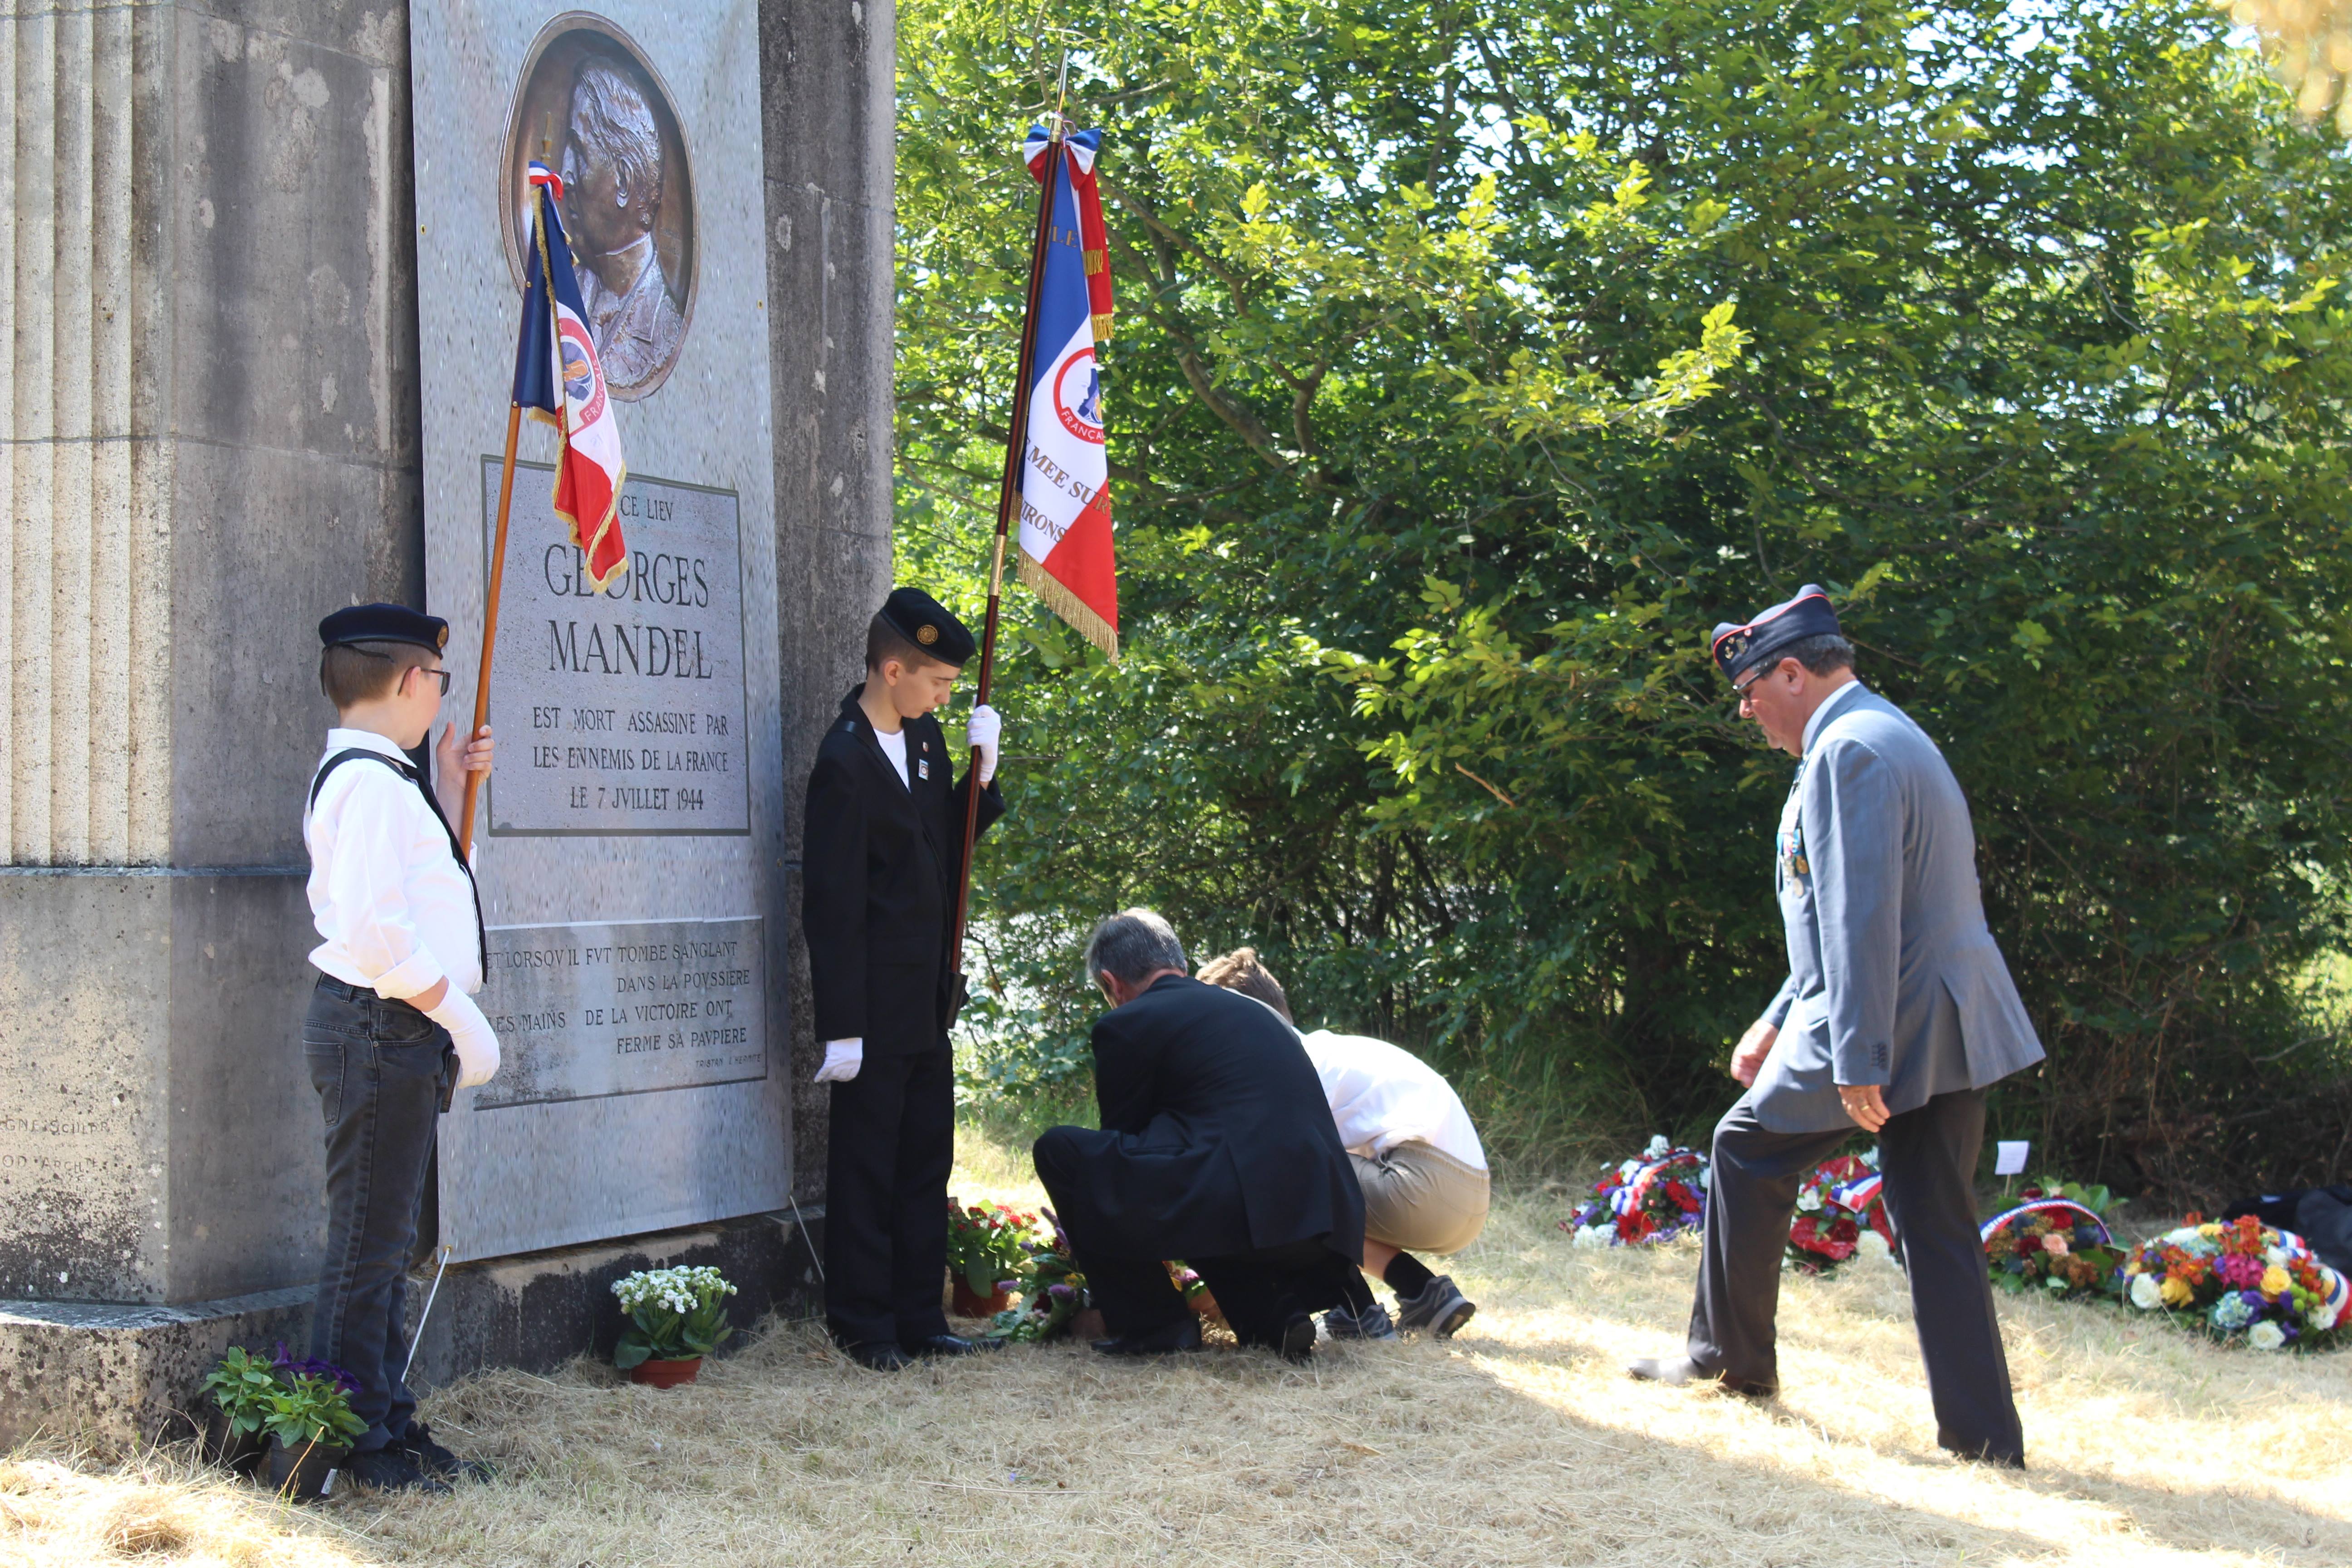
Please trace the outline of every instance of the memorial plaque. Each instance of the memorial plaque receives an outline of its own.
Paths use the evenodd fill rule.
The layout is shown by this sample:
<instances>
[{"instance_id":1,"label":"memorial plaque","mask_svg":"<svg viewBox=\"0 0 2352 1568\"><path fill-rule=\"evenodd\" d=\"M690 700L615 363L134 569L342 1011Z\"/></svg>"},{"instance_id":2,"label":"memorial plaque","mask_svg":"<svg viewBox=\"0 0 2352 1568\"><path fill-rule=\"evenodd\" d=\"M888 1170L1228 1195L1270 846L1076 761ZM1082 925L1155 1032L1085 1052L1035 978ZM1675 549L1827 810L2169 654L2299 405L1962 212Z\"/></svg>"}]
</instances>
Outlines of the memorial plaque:
<instances>
[{"instance_id":1,"label":"memorial plaque","mask_svg":"<svg viewBox=\"0 0 2352 1568\"><path fill-rule=\"evenodd\" d=\"M501 1041L502 1063L498 1077L473 1098L476 1111L751 1080L766 1076L763 938L759 919L498 927L489 932L488 974L480 1001Z\"/></svg>"},{"instance_id":2,"label":"memorial plaque","mask_svg":"<svg viewBox=\"0 0 2352 1568\"><path fill-rule=\"evenodd\" d=\"M617 506L632 550L629 567L599 594L551 504L551 468L519 464L503 584L504 599L493 671L493 706L508 747L489 785L489 832L498 835L726 834L748 831L750 812L739 499L728 490L630 475ZM481 472L486 551L493 538L501 463L485 457Z\"/></svg>"},{"instance_id":3,"label":"memorial plaque","mask_svg":"<svg viewBox=\"0 0 2352 1568\"><path fill-rule=\"evenodd\" d=\"M481 1005L502 1037L502 1070L489 1084L459 1092L439 1131L439 1238L467 1260L633 1235L783 1207L791 1190L790 1089L782 1063L787 1006L779 908L786 890L769 331L756 0L604 0L592 10L522 0L417 0L407 13L414 118L427 609L451 622L445 718L462 726L472 710L521 312L519 216L531 211L524 166L543 153L564 174L566 227L628 475L617 496L628 566L601 592L583 583L571 529L551 504L557 433L535 419L521 423L489 691L498 766L479 802L474 854L490 943Z\"/></svg>"}]
</instances>

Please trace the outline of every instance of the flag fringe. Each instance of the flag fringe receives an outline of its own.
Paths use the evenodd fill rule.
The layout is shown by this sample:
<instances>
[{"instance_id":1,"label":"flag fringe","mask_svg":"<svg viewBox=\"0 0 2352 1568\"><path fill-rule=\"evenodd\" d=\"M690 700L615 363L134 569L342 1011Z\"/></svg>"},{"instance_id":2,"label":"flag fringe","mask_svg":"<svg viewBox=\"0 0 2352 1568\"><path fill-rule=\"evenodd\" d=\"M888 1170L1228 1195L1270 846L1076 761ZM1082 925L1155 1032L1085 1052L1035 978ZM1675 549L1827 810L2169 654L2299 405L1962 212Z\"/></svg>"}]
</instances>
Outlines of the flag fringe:
<instances>
[{"instance_id":1,"label":"flag fringe","mask_svg":"<svg viewBox=\"0 0 2352 1568\"><path fill-rule=\"evenodd\" d=\"M1118 633L1112 626L1023 550L1019 553L1017 577L1078 634L1101 650L1114 665L1118 661Z\"/></svg>"},{"instance_id":2,"label":"flag fringe","mask_svg":"<svg viewBox=\"0 0 2352 1568\"><path fill-rule=\"evenodd\" d=\"M1097 348L1110 340L1113 317L1110 312L1096 313L1091 318L1093 335Z\"/></svg>"}]
</instances>

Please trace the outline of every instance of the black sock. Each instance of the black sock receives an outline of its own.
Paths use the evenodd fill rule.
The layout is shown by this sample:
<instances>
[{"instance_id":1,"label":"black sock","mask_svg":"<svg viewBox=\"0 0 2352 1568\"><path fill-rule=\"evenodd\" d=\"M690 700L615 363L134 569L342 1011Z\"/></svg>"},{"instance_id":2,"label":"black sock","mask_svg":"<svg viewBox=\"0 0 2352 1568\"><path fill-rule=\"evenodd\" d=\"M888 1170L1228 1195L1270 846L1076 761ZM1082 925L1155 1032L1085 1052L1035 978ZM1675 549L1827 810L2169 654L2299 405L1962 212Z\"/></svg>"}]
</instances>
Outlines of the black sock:
<instances>
[{"instance_id":1,"label":"black sock","mask_svg":"<svg viewBox=\"0 0 2352 1568\"><path fill-rule=\"evenodd\" d=\"M1385 1267L1381 1277L1400 1297L1417 1297L1435 1278L1432 1271L1409 1254L1399 1251Z\"/></svg>"}]
</instances>

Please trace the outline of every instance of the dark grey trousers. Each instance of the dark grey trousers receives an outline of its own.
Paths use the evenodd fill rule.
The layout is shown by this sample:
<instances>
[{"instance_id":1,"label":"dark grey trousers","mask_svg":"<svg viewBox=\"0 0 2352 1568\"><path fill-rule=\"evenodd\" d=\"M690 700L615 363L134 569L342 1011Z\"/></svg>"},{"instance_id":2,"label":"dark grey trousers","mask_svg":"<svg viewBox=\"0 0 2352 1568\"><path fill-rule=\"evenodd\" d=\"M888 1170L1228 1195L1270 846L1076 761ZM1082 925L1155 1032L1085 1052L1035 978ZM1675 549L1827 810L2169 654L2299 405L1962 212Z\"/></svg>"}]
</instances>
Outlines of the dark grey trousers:
<instances>
[{"instance_id":1,"label":"dark grey trousers","mask_svg":"<svg viewBox=\"0 0 2352 1568\"><path fill-rule=\"evenodd\" d=\"M1915 1317L1941 1446L1963 1456L2022 1462L2023 1444L1992 1300L1973 1197L1973 1179L1983 1134L1985 1092L1971 1090L1941 1095L1887 1121L1879 1136L1884 1193L1910 1284ZM1765 1387L1778 1387L1775 1322L1782 1259L1799 1187L1810 1171L1853 1135L1854 1128L1786 1134L1764 1129L1745 1097L1720 1121L1715 1132L1708 1213L1687 1354L1700 1369Z\"/></svg>"}]
</instances>

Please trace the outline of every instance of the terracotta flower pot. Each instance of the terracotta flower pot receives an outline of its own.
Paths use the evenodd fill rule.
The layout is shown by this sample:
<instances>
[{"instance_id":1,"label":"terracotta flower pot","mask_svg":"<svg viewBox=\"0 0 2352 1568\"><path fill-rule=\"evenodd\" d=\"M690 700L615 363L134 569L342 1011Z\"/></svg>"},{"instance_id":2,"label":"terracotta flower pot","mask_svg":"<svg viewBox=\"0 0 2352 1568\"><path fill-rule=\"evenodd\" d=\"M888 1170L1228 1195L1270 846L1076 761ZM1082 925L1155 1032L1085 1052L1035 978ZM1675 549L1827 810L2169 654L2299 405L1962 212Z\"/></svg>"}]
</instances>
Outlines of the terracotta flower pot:
<instances>
[{"instance_id":1,"label":"terracotta flower pot","mask_svg":"<svg viewBox=\"0 0 2352 1568\"><path fill-rule=\"evenodd\" d=\"M278 1496L295 1500L315 1500L331 1495L338 1474L349 1459L350 1448L307 1442L289 1449L273 1436L269 1445L268 1471L272 1487Z\"/></svg>"},{"instance_id":2,"label":"terracotta flower pot","mask_svg":"<svg viewBox=\"0 0 2352 1568\"><path fill-rule=\"evenodd\" d=\"M990 1295L983 1296L972 1290L964 1278L959 1274L952 1281L952 1308L955 1315L966 1318L985 1319L1010 1307L1012 1291L1001 1287Z\"/></svg>"},{"instance_id":3,"label":"terracotta flower pot","mask_svg":"<svg viewBox=\"0 0 2352 1568\"><path fill-rule=\"evenodd\" d=\"M1193 1312L1204 1318L1217 1318L1222 1316L1217 1303L1210 1291L1203 1289L1189 1297L1186 1304Z\"/></svg>"},{"instance_id":4,"label":"terracotta flower pot","mask_svg":"<svg viewBox=\"0 0 2352 1568\"><path fill-rule=\"evenodd\" d=\"M668 1388L695 1382L703 1359L699 1357L674 1359L648 1359L630 1370L630 1377L634 1383L662 1388Z\"/></svg>"},{"instance_id":5,"label":"terracotta flower pot","mask_svg":"<svg viewBox=\"0 0 2352 1568\"><path fill-rule=\"evenodd\" d=\"M1089 1307L1077 1311L1070 1320L1070 1332L1074 1339L1084 1343L1110 1337L1102 1311L1097 1309Z\"/></svg>"}]
</instances>

